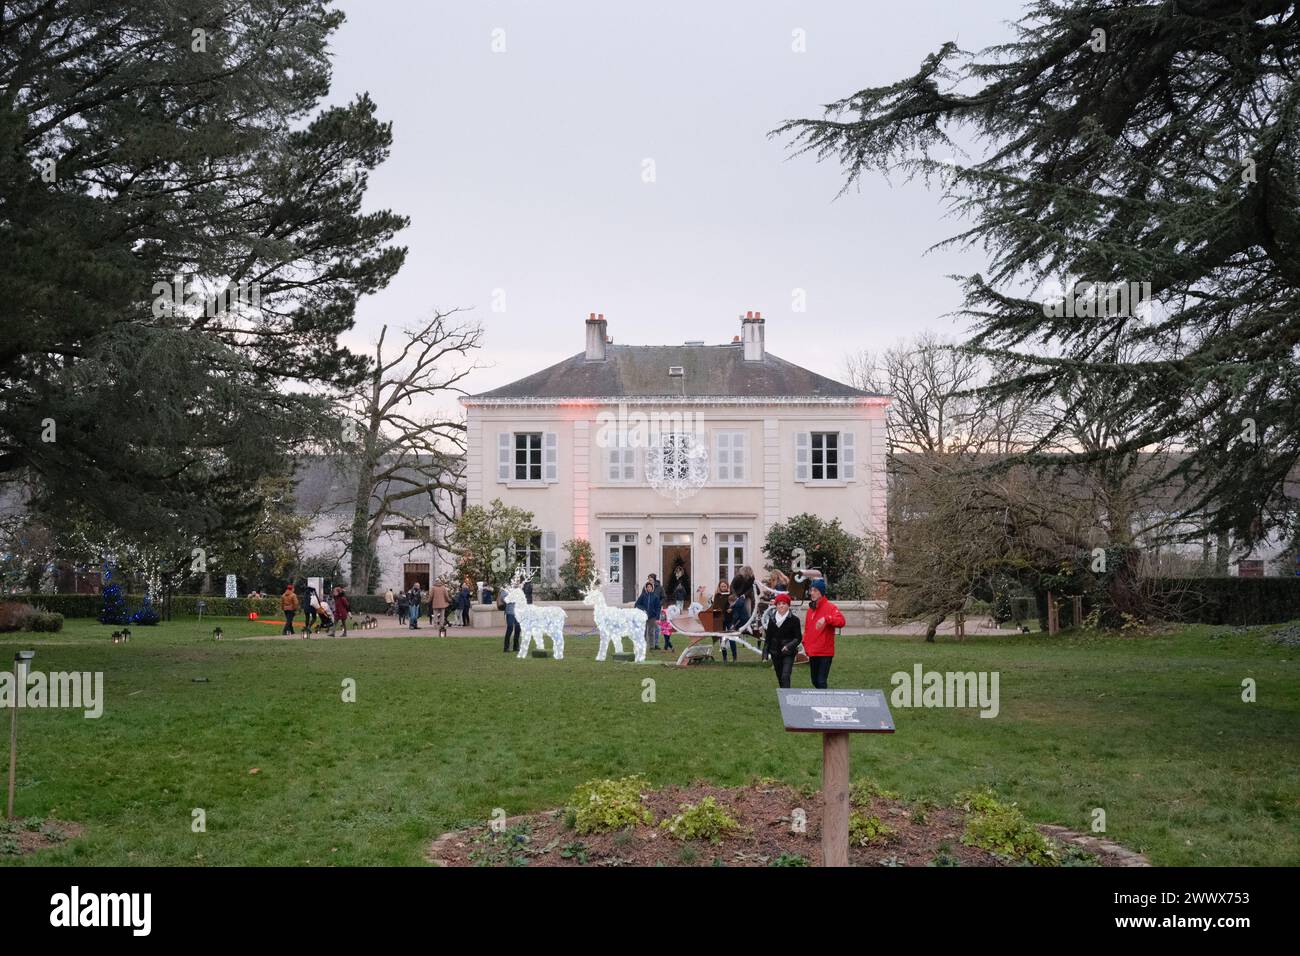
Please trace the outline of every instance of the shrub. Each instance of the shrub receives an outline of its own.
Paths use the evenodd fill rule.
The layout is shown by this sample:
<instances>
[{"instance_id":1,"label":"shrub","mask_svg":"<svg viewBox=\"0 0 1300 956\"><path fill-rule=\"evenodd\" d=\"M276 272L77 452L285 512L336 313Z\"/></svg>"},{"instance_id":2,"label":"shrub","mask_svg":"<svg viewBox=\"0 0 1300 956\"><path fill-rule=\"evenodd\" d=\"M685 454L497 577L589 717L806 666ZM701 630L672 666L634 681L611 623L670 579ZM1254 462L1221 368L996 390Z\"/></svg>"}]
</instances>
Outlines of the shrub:
<instances>
[{"instance_id":1,"label":"shrub","mask_svg":"<svg viewBox=\"0 0 1300 956\"><path fill-rule=\"evenodd\" d=\"M835 600L855 600L870 599L875 586L874 579L879 550L875 543L858 537L842 527L839 518L828 521L809 513L803 513L771 527L766 535L763 551L769 564L791 574L802 561L802 567L818 569L824 574Z\"/></svg>"},{"instance_id":2,"label":"shrub","mask_svg":"<svg viewBox=\"0 0 1300 956\"><path fill-rule=\"evenodd\" d=\"M1015 804L1001 804L989 790L971 794L965 805L969 815L962 841L966 845L978 847L1012 860L1038 866L1057 865L1056 851L1041 833L1027 821Z\"/></svg>"},{"instance_id":3,"label":"shrub","mask_svg":"<svg viewBox=\"0 0 1300 956\"><path fill-rule=\"evenodd\" d=\"M651 822L651 813L643 806L642 788L647 784L641 774L616 779L601 779L588 781L575 788L566 805L566 809L573 811L573 827L578 833L607 832L638 824Z\"/></svg>"},{"instance_id":4,"label":"shrub","mask_svg":"<svg viewBox=\"0 0 1300 956\"><path fill-rule=\"evenodd\" d=\"M29 630L36 632L57 632L62 630L64 623L64 616L58 613L41 610L34 614L29 622Z\"/></svg>"},{"instance_id":5,"label":"shrub","mask_svg":"<svg viewBox=\"0 0 1300 956\"><path fill-rule=\"evenodd\" d=\"M897 792L883 789L874 781L867 778L860 778L852 783L850 790L850 805L864 807L869 806L875 797L894 800L898 799L899 795Z\"/></svg>"},{"instance_id":6,"label":"shrub","mask_svg":"<svg viewBox=\"0 0 1300 956\"><path fill-rule=\"evenodd\" d=\"M556 590L556 600L577 600L581 598L590 581L591 574L596 567L592 546L588 540L574 539L564 542L565 559L558 569L560 585Z\"/></svg>"},{"instance_id":7,"label":"shrub","mask_svg":"<svg viewBox=\"0 0 1300 956\"><path fill-rule=\"evenodd\" d=\"M28 604L13 602L0 603L0 632L5 632L29 629L31 619L37 614L36 610Z\"/></svg>"},{"instance_id":8,"label":"shrub","mask_svg":"<svg viewBox=\"0 0 1300 956\"><path fill-rule=\"evenodd\" d=\"M806 867L809 865L807 859L803 856L796 854L792 854L783 852L771 861L769 867Z\"/></svg>"},{"instance_id":9,"label":"shrub","mask_svg":"<svg viewBox=\"0 0 1300 956\"><path fill-rule=\"evenodd\" d=\"M153 605L151 600L147 594L143 599L139 607L130 617L130 623L142 626L153 626L159 624L160 618Z\"/></svg>"},{"instance_id":10,"label":"shrub","mask_svg":"<svg viewBox=\"0 0 1300 956\"><path fill-rule=\"evenodd\" d=\"M882 823L878 816L865 814L858 811L851 811L849 821L849 839L851 845L864 846L876 840L885 838L892 835L894 831Z\"/></svg>"},{"instance_id":11,"label":"shrub","mask_svg":"<svg viewBox=\"0 0 1300 956\"><path fill-rule=\"evenodd\" d=\"M672 835L682 840L707 839L715 843L720 842L723 835L739 828L739 824L724 807L720 806L713 796L704 797L698 804L682 804L677 814L661 823L661 827L668 830Z\"/></svg>"}]
</instances>

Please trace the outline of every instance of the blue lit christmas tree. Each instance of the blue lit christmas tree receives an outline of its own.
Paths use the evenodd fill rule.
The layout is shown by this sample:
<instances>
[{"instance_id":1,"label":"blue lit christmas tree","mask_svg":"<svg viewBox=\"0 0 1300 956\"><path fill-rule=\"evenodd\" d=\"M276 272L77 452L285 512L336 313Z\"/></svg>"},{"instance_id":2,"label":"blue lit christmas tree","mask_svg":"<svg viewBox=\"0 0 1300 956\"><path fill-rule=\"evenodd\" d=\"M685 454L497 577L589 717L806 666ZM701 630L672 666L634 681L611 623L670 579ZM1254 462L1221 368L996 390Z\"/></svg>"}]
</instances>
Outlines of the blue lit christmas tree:
<instances>
[{"instance_id":1,"label":"blue lit christmas tree","mask_svg":"<svg viewBox=\"0 0 1300 956\"><path fill-rule=\"evenodd\" d=\"M103 584L101 594L102 600L99 621L104 624L124 624L129 622L130 616L125 597L120 586L114 582L111 568L106 562L103 566Z\"/></svg>"}]
</instances>

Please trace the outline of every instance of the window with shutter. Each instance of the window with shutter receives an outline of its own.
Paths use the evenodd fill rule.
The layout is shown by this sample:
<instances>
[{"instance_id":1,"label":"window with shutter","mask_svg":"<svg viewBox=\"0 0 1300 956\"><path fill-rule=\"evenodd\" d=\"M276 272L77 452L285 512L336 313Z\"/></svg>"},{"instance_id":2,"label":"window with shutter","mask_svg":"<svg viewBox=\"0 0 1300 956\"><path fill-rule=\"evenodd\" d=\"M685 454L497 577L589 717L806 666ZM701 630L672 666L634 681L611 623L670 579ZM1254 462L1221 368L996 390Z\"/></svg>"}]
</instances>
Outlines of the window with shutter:
<instances>
[{"instance_id":1,"label":"window with shutter","mask_svg":"<svg viewBox=\"0 0 1300 956\"><path fill-rule=\"evenodd\" d=\"M810 432L797 432L795 436L795 480L802 482L810 481Z\"/></svg>"},{"instance_id":2,"label":"window with shutter","mask_svg":"<svg viewBox=\"0 0 1300 956\"><path fill-rule=\"evenodd\" d=\"M746 479L746 433L742 431L719 431L716 436L717 481L722 482L740 482Z\"/></svg>"},{"instance_id":3,"label":"window with shutter","mask_svg":"<svg viewBox=\"0 0 1300 956\"><path fill-rule=\"evenodd\" d=\"M619 435L615 444L605 450L606 472L607 480L611 482L633 482L635 477L635 449L628 446L628 437Z\"/></svg>"}]
</instances>

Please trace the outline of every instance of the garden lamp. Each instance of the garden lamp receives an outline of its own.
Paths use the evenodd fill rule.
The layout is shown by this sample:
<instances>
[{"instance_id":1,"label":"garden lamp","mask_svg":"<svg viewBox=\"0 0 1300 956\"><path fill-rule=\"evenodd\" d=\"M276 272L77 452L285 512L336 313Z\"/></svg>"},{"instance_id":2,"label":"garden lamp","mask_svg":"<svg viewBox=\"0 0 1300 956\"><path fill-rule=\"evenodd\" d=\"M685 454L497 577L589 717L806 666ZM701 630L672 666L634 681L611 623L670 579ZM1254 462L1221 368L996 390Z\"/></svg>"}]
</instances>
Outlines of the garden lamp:
<instances>
[{"instance_id":1,"label":"garden lamp","mask_svg":"<svg viewBox=\"0 0 1300 956\"><path fill-rule=\"evenodd\" d=\"M11 720L10 753L7 808L6 819L13 819L13 813L16 773L16 754L17 732L16 726L19 696L24 692L27 665L35 656L34 650L17 651L14 658L16 683Z\"/></svg>"}]
</instances>

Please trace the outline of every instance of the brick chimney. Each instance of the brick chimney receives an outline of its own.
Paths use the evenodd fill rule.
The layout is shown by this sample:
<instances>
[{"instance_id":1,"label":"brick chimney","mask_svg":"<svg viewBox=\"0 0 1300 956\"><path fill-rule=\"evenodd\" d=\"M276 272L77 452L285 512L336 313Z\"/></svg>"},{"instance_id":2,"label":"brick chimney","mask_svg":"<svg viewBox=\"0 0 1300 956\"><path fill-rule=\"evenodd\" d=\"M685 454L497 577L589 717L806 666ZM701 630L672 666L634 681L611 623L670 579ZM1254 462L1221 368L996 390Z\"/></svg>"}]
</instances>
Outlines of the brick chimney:
<instances>
[{"instance_id":1,"label":"brick chimney","mask_svg":"<svg viewBox=\"0 0 1300 956\"><path fill-rule=\"evenodd\" d=\"M607 356L606 348L607 344L607 325L604 315L592 312L586 322L586 338L585 357L586 361L605 361Z\"/></svg>"},{"instance_id":2,"label":"brick chimney","mask_svg":"<svg viewBox=\"0 0 1300 956\"><path fill-rule=\"evenodd\" d=\"M765 346L764 321L761 316L761 312L749 311L742 318L742 330L741 339L743 346L743 356L745 361L763 361L765 352Z\"/></svg>"}]
</instances>

